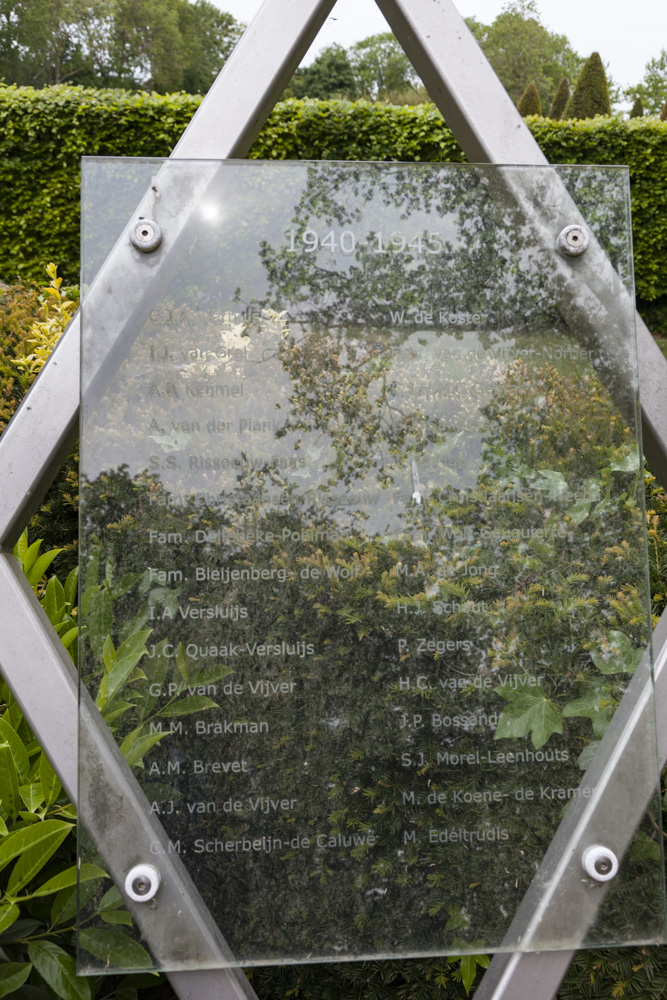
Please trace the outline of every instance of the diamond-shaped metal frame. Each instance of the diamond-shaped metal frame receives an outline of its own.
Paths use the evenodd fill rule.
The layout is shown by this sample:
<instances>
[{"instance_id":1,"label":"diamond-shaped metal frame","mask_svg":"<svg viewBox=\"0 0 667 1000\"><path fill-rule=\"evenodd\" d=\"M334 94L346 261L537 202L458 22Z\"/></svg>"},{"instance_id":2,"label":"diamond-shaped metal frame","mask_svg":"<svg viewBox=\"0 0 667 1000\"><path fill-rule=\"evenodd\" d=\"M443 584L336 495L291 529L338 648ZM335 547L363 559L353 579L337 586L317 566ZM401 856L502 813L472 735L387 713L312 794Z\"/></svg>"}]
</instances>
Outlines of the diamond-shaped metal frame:
<instances>
[{"instance_id":1,"label":"diamond-shaped metal frame","mask_svg":"<svg viewBox=\"0 0 667 1000\"><path fill-rule=\"evenodd\" d=\"M76 316L0 439L0 605L5 615L0 636L0 668L74 803L78 803L77 752L78 693L74 668L13 557L13 546L46 492L76 438L79 407L79 320ZM652 712L650 665L647 657L637 672L584 782L597 790L591 799L581 795L579 812L569 810L505 939L506 953L496 955L476 992L477 1000L548 1000L555 994L575 951L531 953L518 949L539 947L560 923L572 931L573 948L582 942L605 892L582 894L579 861L581 848L598 828L621 857L654 791L655 782L639 779L632 763L646 714ZM161 960L167 942L201 969L167 974L180 1000L257 1000L242 970L214 967L230 959L229 951L159 823L92 703L84 702L81 713L81 744L94 756L99 780L96 797L106 805L91 832L116 883L122 884L127 868L127 843L144 859L158 847L163 878L159 906L149 909L126 902L157 960ZM471 162L544 166L547 161L450 0L375 0ZM334 0L265 0L174 150L173 158L213 160L244 157L334 5ZM667 363L640 317L636 316L645 454L662 484L667 486ZM610 264L597 247L584 268L560 275L564 298L576 287L611 316L620 289ZM667 762L667 612L654 632L654 669L661 767ZM145 274L129 267L128 241L120 241L102 270L125 269L126 312L114 316L120 331L144 296ZM122 825L122 837L108 837L110 821ZM562 212L567 206L567 197L557 197Z\"/></svg>"}]
</instances>

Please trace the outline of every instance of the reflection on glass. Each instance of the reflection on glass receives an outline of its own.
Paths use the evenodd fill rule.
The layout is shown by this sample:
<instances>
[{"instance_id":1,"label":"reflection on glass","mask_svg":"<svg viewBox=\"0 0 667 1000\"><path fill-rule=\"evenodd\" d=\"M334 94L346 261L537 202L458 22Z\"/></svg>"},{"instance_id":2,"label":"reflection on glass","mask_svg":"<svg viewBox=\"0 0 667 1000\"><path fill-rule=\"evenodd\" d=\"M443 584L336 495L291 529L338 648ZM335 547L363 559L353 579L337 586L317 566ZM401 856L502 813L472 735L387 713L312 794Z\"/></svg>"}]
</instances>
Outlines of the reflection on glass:
<instances>
[{"instance_id":1,"label":"reflection on glass","mask_svg":"<svg viewBox=\"0 0 667 1000\"><path fill-rule=\"evenodd\" d=\"M480 952L498 947L642 655L650 633L632 312L627 295L599 335L585 322L586 299L563 302L555 231L545 240L521 201L546 202L555 185L567 188L615 266L620 287L631 282L625 173L606 168L499 168L385 164L227 163L211 173L192 233L165 259L163 283L125 347L101 373L95 371L95 318L84 315L82 464L82 676L240 964ZM598 943L646 940L661 923L662 895L651 849L626 859L592 936ZM104 178L123 176L123 164L89 162L84 210L99 225ZM104 882L81 915L82 927L105 927ZM193 164L168 163L172 185L190 175ZM648 818L639 833L659 850L655 824ZM654 770L653 733L647 734L645 767Z\"/></svg>"}]
</instances>

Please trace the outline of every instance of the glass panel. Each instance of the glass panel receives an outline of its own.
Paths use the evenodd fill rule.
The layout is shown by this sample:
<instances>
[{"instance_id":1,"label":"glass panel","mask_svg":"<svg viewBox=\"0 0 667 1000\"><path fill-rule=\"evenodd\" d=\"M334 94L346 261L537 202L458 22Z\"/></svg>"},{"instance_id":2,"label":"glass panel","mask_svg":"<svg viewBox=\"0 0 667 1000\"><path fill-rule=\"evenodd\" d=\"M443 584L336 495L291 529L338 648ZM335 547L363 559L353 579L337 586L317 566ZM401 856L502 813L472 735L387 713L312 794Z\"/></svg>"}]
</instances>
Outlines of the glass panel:
<instances>
[{"instance_id":1,"label":"glass panel","mask_svg":"<svg viewBox=\"0 0 667 1000\"><path fill-rule=\"evenodd\" d=\"M207 163L91 160L84 163L84 276L89 279L127 221L127 203L155 179L139 213L164 228L162 246L146 255L120 239L117 268L94 282L83 309L81 676L239 965L497 951L562 818L592 792L577 790L650 639L650 608L637 393L627 171L600 167L497 168L462 165L275 162ZM581 873L580 884L605 896L588 944L652 942L664 933L658 797L606 890ZM82 884L80 959L83 970L109 971L132 962L103 943L105 933L141 939L107 880ZM86 832L95 811L95 774L83 758L82 863L102 863ZM632 765L658 795L655 731L649 720ZM556 247L559 232L582 217L592 242L582 256L567 256ZM545 946L573 947L568 919ZM122 809L109 820L108 839L124 838ZM165 968L189 967L175 946ZM123 191L123 216L110 202L108 190Z\"/></svg>"}]
</instances>

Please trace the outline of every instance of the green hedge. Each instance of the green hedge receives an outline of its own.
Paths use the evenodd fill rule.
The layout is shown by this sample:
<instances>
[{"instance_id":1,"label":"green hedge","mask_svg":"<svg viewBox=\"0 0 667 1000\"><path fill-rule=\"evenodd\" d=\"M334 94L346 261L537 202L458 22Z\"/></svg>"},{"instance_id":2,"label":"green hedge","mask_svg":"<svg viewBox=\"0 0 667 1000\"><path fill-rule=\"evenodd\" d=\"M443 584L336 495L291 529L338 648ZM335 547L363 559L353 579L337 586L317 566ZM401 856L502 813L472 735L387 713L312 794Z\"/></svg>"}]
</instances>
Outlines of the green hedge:
<instances>
[{"instance_id":1,"label":"green hedge","mask_svg":"<svg viewBox=\"0 0 667 1000\"><path fill-rule=\"evenodd\" d=\"M17 276L41 282L44 261L55 260L68 281L78 280L79 159L83 155L167 157L202 99L184 94L162 95L61 86L41 90L0 86L0 189L1 195L0 278L11 283ZM289 100L278 105L254 145L250 156L264 158L461 161L465 157L434 106L398 107L339 101ZM625 121L609 118L562 122L533 116L526 121L550 162L628 164L633 184L634 238L637 292L645 301L653 301L667 294L667 123L650 117Z\"/></svg>"}]
</instances>

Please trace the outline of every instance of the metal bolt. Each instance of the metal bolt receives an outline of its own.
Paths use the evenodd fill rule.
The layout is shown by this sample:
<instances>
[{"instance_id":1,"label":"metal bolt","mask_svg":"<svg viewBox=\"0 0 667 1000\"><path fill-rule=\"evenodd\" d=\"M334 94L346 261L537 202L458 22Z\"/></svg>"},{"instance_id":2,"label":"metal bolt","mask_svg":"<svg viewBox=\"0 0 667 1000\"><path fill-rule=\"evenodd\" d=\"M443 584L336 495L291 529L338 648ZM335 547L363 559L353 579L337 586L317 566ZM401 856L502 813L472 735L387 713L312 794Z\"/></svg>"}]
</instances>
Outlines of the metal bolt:
<instances>
[{"instance_id":1,"label":"metal bolt","mask_svg":"<svg viewBox=\"0 0 667 1000\"><path fill-rule=\"evenodd\" d=\"M157 893L161 879L160 873L153 865L140 864L133 867L127 875L125 881L125 891L130 898L136 902L146 902L152 899Z\"/></svg>"},{"instance_id":2,"label":"metal bolt","mask_svg":"<svg viewBox=\"0 0 667 1000\"><path fill-rule=\"evenodd\" d=\"M149 253L155 250L160 244L162 240L162 233L160 228L154 221L146 219L141 219L132 225L130 232L130 240L133 246L143 253Z\"/></svg>"},{"instance_id":3,"label":"metal bolt","mask_svg":"<svg viewBox=\"0 0 667 1000\"><path fill-rule=\"evenodd\" d=\"M618 859L612 850L601 845L592 845L585 850L582 859L582 864L586 873L594 880L600 882L605 882L614 878L618 871L619 867Z\"/></svg>"},{"instance_id":4,"label":"metal bolt","mask_svg":"<svg viewBox=\"0 0 667 1000\"><path fill-rule=\"evenodd\" d=\"M571 225L564 228L558 237L557 242L558 249L564 254L570 256L578 256L584 253L588 247L590 238L588 232L582 227L578 225Z\"/></svg>"}]
</instances>

